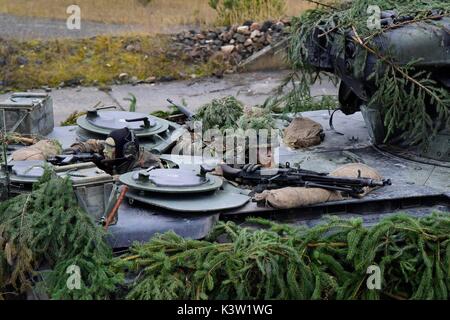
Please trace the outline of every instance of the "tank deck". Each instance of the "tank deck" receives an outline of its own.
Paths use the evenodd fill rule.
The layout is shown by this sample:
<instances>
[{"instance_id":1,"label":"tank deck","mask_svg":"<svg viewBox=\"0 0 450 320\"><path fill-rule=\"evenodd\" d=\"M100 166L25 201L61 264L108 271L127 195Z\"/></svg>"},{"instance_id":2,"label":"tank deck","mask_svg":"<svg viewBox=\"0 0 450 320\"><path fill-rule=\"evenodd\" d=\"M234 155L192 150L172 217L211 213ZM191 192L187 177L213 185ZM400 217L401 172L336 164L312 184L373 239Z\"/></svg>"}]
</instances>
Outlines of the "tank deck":
<instances>
[{"instance_id":1,"label":"tank deck","mask_svg":"<svg viewBox=\"0 0 450 320\"><path fill-rule=\"evenodd\" d=\"M347 200L282 211L258 206L255 202L250 202L241 208L218 213L196 215L170 212L147 205L135 203L132 206L126 202L120 207L118 223L110 228L112 234L110 239L113 246L118 248L128 246L132 240L145 241L154 234L172 230L185 237L194 238L204 238L218 219L242 221L245 216L260 216L296 224L316 224L326 215L332 214L346 217L361 216L366 224L374 223L383 216L398 212L404 212L418 217L436 211L450 211L450 167L411 161L379 150L372 146L361 113L346 116L338 112L334 115L334 127L339 133L330 129L328 122L330 117L327 110L301 113L302 115L322 124L326 135L323 143L318 146L304 150L294 150L282 145L279 156L281 163L300 164L301 168L317 171L329 172L346 163L357 162L365 163L379 171L384 177L392 180L392 185L376 190L364 198ZM75 127L56 128L48 137L61 141L63 147L67 147L76 140ZM183 158L167 155L166 158L182 163Z\"/></svg>"}]
</instances>

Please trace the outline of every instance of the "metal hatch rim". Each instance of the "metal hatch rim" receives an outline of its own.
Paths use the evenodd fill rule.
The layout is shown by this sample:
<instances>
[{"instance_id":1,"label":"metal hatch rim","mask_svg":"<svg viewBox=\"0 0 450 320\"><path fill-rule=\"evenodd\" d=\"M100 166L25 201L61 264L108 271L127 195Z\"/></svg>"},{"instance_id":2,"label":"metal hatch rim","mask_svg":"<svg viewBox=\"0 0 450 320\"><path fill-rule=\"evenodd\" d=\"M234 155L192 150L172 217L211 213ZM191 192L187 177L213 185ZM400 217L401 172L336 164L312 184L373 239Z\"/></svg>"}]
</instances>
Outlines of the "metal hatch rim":
<instances>
[{"instance_id":1,"label":"metal hatch rim","mask_svg":"<svg viewBox=\"0 0 450 320\"><path fill-rule=\"evenodd\" d=\"M145 130L133 130L137 137L150 137L164 132L168 130L170 126L169 122L167 120L149 115L147 117L154 121L155 121L155 126ZM77 119L77 124L80 128L92 133L98 134L106 136L114 129L109 129L96 126L92 124L86 119L86 114ZM120 111L114 111L117 112L122 112Z\"/></svg>"},{"instance_id":2,"label":"metal hatch rim","mask_svg":"<svg viewBox=\"0 0 450 320\"><path fill-rule=\"evenodd\" d=\"M195 187L161 187L150 183L146 183L146 185L141 185L137 184L133 178L133 175L137 172L135 171L123 174L119 178L120 182L126 185L133 191L138 191L159 193L176 194L185 194L204 193L213 191L221 188L223 184L223 180L219 177L210 174L206 174L206 176L209 180L209 182Z\"/></svg>"}]
</instances>

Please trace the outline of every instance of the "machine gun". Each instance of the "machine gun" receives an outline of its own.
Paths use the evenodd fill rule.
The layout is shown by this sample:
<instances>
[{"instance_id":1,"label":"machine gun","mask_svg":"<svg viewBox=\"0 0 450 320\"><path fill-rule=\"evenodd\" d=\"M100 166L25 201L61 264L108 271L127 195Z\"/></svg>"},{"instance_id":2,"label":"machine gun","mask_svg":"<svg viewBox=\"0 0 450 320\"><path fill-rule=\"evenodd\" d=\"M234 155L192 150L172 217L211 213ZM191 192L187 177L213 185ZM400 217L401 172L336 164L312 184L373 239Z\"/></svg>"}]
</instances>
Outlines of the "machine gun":
<instances>
[{"instance_id":1,"label":"machine gun","mask_svg":"<svg viewBox=\"0 0 450 320\"><path fill-rule=\"evenodd\" d=\"M168 102L175 107L183 114L186 116L189 121L193 120L195 114L186 108L182 106L177 104L170 99L167 99L167 103Z\"/></svg>"},{"instance_id":2,"label":"machine gun","mask_svg":"<svg viewBox=\"0 0 450 320\"><path fill-rule=\"evenodd\" d=\"M353 197L357 197L363 193L365 187L375 188L391 185L391 179L379 180L362 177L353 178L349 177L335 177L331 176L326 173L322 173L300 169L287 167L269 171L263 174L260 168L250 172L247 170L233 168L227 165L222 165L223 176L229 180L238 182L245 185L255 186L254 191L258 193L270 189L276 189L290 186L294 187L321 188L332 191L339 191L345 194Z\"/></svg>"},{"instance_id":3,"label":"machine gun","mask_svg":"<svg viewBox=\"0 0 450 320\"><path fill-rule=\"evenodd\" d=\"M102 161L104 158L103 156L97 153L79 153L77 154L61 155L57 155L48 159L47 161L53 165L62 166L73 164L75 163L90 162L98 163Z\"/></svg>"}]
</instances>

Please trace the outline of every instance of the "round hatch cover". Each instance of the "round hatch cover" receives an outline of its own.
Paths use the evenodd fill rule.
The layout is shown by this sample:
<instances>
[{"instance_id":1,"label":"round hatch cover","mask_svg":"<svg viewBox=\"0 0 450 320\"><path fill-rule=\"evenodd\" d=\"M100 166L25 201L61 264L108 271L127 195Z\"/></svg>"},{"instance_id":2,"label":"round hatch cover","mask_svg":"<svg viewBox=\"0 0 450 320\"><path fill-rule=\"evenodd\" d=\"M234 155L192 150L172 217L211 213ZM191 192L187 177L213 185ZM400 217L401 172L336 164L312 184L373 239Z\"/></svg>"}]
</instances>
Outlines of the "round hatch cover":
<instances>
[{"instance_id":1,"label":"round hatch cover","mask_svg":"<svg viewBox=\"0 0 450 320\"><path fill-rule=\"evenodd\" d=\"M97 112L96 115L92 117L88 116L86 118L87 121L94 126L101 128L112 130L119 129L126 127L133 130L144 130L143 121L137 121L129 122L129 120L140 119L148 119L149 122L148 127L154 127L156 123L154 119L150 119L147 115L142 113L128 112L121 111L121 112L110 111L108 112Z\"/></svg>"},{"instance_id":2,"label":"round hatch cover","mask_svg":"<svg viewBox=\"0 0 450 320\"><path fill-rule=\"evenodd\" d=\"M90 132L107 136L112 130L121 129L127 127L135 132L138 137L146 137L164 132L169 129L169 123L165 120L142 113L122 111L88 111L87 114L77 119L77 125L81 128Z\"/></svg>"},{"instance_id":3,"label":"round hatch cover","mask_svg":"<svg viewBox=\"0 0 450 320\"><path fill-rule=\"evenodd\" d=\"M135 172L130 172L120 176L120 181L125 184L134 189L151 192L170 193L197 193L213 191L221 187L223 182L219 177L208 174L204 176L198 175L195 170L181 169L156 169L149 171L143 170Z\"/></svg>"}]
</instances>

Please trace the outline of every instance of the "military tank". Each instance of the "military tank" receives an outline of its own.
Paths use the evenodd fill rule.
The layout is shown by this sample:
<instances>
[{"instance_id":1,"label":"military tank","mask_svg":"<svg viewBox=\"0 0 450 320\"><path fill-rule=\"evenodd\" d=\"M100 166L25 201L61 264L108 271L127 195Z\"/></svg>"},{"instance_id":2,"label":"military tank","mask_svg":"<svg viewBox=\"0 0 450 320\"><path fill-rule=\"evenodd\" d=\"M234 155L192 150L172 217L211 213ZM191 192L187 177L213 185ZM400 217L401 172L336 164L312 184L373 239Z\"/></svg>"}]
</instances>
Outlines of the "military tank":
<instances>
[{"instance_id":1,"label":"military tank","mask_svg":"<svg viewBox=\"0 0 450 320\"><path fill-rule=\"evenodd\" d=\"M378 148L401 157L427 163L434 163L446 167L450 161L450 122L438 118L438 113L431 100L427 109L435 134L430 133L431 138L422 145L412 144L398 137L404 132L395 132L394 138L386 140L387 136L386 120L380 106L368 104L377 89L374 73L381 75L386 69L376 67L381 57L388 57L399 66L405 67L413 62L415 73L422 73L431 75L429 79L445 90L450 90L450 79L449 75L450 61L450 18L441 15L438 11L430 13L430 18L415 22L415 16L400 16L394 11L383 11L381 15L381 26L390 29L374 36L369 50L355 41L356 34L354 30L347 30L345 38L344 50L338 50L340 39L331 32L328 37L321 37L323 30L316 29L310 36L307 42L308 63L319 71L323 71L335 74L340 79L339 94L340 110L347 116L361 111L371 139ZM366 60L362 70L356 67Z\"/></svg>"},{"instance_id":2,"label":"military tank","mask_svg":"<svg viewBox=\"0 0 450 320\"><path fill-rule=\"evenodd\" d=\"M260 216L289 223L314 225L330 214L344 216L361 216L367 224L374 223L383 216L400 211L419 216L434 211L448 211L450 207L449 180L450 164L441 165L407 160L382 151L374 146L361 113L357 112L348 116L337 114L334 119L339 128L339 135L327 125L331 114L325 110L302 113L307 117L321 124L325 129L325 139L320 145L304 150L294 150L283 144L279 148L279 162L284 163L301 164L302 169L329 172L343 164L355 162L364 163L376 169L384 176L392 180L392 185L378 189L362 199L351 199L284 210L279 210L251 201L250 191L235 185L210 173L210 169L220 163L222 159L209 158L205 166L191 155L170 155L170 147L184 130L181 126L156 118L137 113L120 112L108 110L98 110L79 120L77 127L55 127L45 136L59 141L65 149L76 140L96 137L101 138L120 124L128 125L139 134L145 135L158 126L168 128L155 134L166 138L163 143L161 159L170 165L168 169L144 170L125 174L120 177L120 185L129 187L125 200L120 206L115 223L109 227L109 242L114 249L126 248L135 241L147 241L153 234L172 230L182 236L199 239L205 237L219 219L226 220L243 221L248 216ZM95 219L100 222L118 199L120 189L110 175L88 162L53 168L57 175L72 179L75 192L81 206ZM10 161L0 170L3 181L8 177L10 194L29 192L32 184L43 174L44 161ZM32 104L39 100L48 104L52 98L40 95L31 99L29 110L33 110ZM146 145L151 150L157 149L156 139ZM8 101L0 105L0 109L9 110ZM11 145L8 153L20 147Z\"/></svg>"},{"instance_id":3,"label":"military tank","mask_svg":"<svg viewBox=\"0 0 450 320\"><path fill-rule=\"evenodd\" d=\"M172 230L181 236L197 239L204 238L219 219L243 222L247 216L259 216L293 224L314 225L330 214L345 217L361 217L366 224L376 223L383 216L403 211L414 216L422 216L434 211L450 211L450 151L449 128L441 123L435 123L440 128L426 151L415 146L403 145L402 141L386 144L384 122L379 109L366 106L375 85L367 79L376 61L376 56L370 56L364 74L355 73L353 66L360 50L349 41L345 55L336 55L332 42L323 43L313 33L310 43L310 63L322 70L335 73L342 79L339 91L342 113L332 114L326 110L303 112L302 116L307 117L321 124L325 132L324 142L317 146L299 150L293 149L281 143L277 151L280 163L295 164L306 170L329 172L344 164L357 162L367 164L392 181L392 185L377 189L365 197L348 199L283 210L267 207L251 200L249 191L213 175L203 165L206 159L194 159L191 154L171 154L171 149L186 129L174 123L144 114L105 109L92 110L77 120L77 126L54 127L52 120L51 97L44 94L16 94L0 105L4 113L3 127L10 131L18 130L24 134L38 134L59 141L64 149L77 140L103 139L114 129L127 127L134 131L148 151L161 154L161 159L171 164L169 168L128 173L120 177L120 184L129 188L124 202L120 206L116 221L109 229L109 243L116 249L127 247L134 241L146 241L154 234ZM443 88L449 89L448 66L450 59L450 38L433 24L420 25L408 24L401 28L393 29L380 38L380 47L393 45L401 62L416 57L423 57L420 67L430 71ZM57 174L71 177L80 204L97 220L102 219L118 197L118 186L110 176L88 163L65 168L56 168ZM9 162L2 166L0 176L8 188L20 192L28 192L31 185L42 173L42 163L20 162ZM206 163L214 168L222 159L209 158ZM450 28L450 19L442 18L437 22ZM9 146L12 151L20 146ZM333 119L334 127L329 124Z\"/></svg>"}]
</instances>

